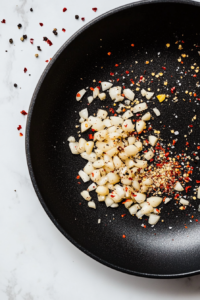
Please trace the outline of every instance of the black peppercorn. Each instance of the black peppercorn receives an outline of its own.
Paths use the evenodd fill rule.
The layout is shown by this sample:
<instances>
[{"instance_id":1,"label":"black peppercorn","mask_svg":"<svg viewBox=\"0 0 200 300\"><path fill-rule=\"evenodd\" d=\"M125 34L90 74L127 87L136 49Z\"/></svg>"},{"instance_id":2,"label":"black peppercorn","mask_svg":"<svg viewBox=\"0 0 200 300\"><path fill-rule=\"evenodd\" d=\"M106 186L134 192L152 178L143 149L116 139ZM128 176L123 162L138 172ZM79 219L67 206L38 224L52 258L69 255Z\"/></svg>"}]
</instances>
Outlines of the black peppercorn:
<instances>
[{"instance_id":1,"label":"black peppercorn","mask_svg":"<svg viewBox=\"0 0 200 300\"><path fill-rule=\"evenodd\" d=\"M40 52L41 51L43 50L39 47L41 46L37 46L37 48Z\"/></svg>"},{"instance_id":2,"label":"black peppercorn","mask_svg":"<svg viewBox=\"0 0 200 300\"><path fill-rule=\"evenodd\" d=\"M17 25L19 29L23 26L19 23L18 25Z\"/></svg>"},{"instance_id":3,"label":"black peppercorn","mask_svg":"<svg viewBox=\"0 0 200 300\"><path fill-rule=\"evenodd\" d=\"M55 27L53 31L54 35L58 35L57 30Z\"/></svg>"},{"instance_id":4,"label":"black peppercorn","mask_svg":"<svg viewBox=\"0 0 200 300\"><path fill-rule=\"evenodd\" d=\"M23 38L26 39L27 39L27 35L23 35Z\"/></svg>"},{"instance_id":5,"label":"black peppercorn","mask_svg":"<svg viewBox=\"0 0 200 300\"><path fill-rule=\"evenodd\" d=\"M43 41L47 41L49 39L47 37L43 37Z\"/></svg>"},{"instance_id":6,"label":"black peppercorn","mask_svg":"<svg viewBox=\"0 0 200 300\"><path fill-rule=\"evenodd\" d=\"M13 39L9 39L10 44L13 44Z\"/></svg>"},{"instance_id":7,"label":"black peppercorn","mask_svg":"<svg viewBox=\"0 0 200 300\"><path fill-rule=\"evenodd\" d=\"M17 84L15 82L14 87L17 88Z\"/></svg>"},{"instance_id":8,"label":"black peppercorn","mask_svg":"<svg viewBox=\"0 0 200 300\"><path fill-rule=\"evenodd\" d=\"M30 8L30 11L33 12L33 8Z\"/></svg>"},{"instance_id":9,"label":"black peppercorn","mask_svg":"<svg viewBox=\"0 0 200 300\"><path fill-rule=\"evenodd\" d=\"M79 15L75 15L75 19L79 19Z\"/></svg>"}]
</instances>

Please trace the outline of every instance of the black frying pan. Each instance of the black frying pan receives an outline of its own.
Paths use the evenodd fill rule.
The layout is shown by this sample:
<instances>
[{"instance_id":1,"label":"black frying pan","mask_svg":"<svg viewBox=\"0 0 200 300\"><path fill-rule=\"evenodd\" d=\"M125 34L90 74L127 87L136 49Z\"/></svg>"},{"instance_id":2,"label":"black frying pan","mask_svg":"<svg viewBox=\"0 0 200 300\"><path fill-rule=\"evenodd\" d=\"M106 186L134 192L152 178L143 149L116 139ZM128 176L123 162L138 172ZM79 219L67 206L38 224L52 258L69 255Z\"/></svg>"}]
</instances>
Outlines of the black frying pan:
<instances>
[{"instance_id":1,"label":"black frying pan","mask_svg":"<svg viewBox=\"0 0 200 300\"><path fill-rule=\"evenodd\" d=\"M127 5L113 10L99 17L82 28L71 37L55 55L41 77L33 95L28 116L26 132L26 149L27 161L33 185L40 201L45 210L58 229L77 247L88 255L107 266L126 273L141 276L159 278L170 278L196 274L200 272L200 230L197 222L190 222L189 214L194 214L194 219L198 218L198 201L193 201L191 206L185 211L181 211L174 205L174 201L163 207L161 217L164 221L157 224L154 229L149 226L145 229L141 227L142 221L129 215L123 205L116 209L106 208L104 204L97 202L95 192L91 193L93 198L97 204L98 210L88 209L86 201L81 198L80 193L88 184L77 185L77 172L84 166L85 162L80 156L72 156L69 150L67 139L69 135L75 135L78 139L76 126L78 117L78 111L85 107L87 102L86 98L79 104L75 99L76 92L83 88L89 86L95 87L94 78L97 82L100 80L117 79L119 75L110 76L110 72L116 72L114 65L121 63L117 70L119 74L124 73L126 69L134 71L133 75L120 80L119 84L129 85L131 76L141 75L150 76L153 71L162 72L162 65L167 67L164 78L168 80L168 88L176 86L181 100L176 103L163 102L163 104L154 101L149 105L150 110L155 106L159 107L162 117L154 119L154 128L160 128L160 119L166 125L166 129L162 131L162 137L168 140L171 135L169 125L179 131L179 141L173 151L177 153L181 152L185 143L184 135L188 133L187 125L195 113L199 116L199 107L192 96L190 103L190 96L185 94L185 90L199 91L196 85L199 75L196 79L191 76L186 76L182 81L182 86L178 86L178 79L184 69L177 61L180 51L175 41L184 40L184 51L190 57L184 60L184 66L186 70L190 68L192 62L199 63L198 49L192 44L200 45L200 24L199 20L200 10L199 4L192 1L146 1ZM190 151L195 150L194 141L200 143L198 119L193 132L189 139L191 146ZM102 102L97 101L88 107L90 113L96 112L97 108L101 106ZM199 178L198 164L195 164L195 179ZM154 80L152 87L155 92L158 87L158 81ZM153 58L153 62L146 66L145 61ZM172 44L168 50L165 46L166 42ZM110 100L106 100L103 104L110 106ZM126 217L120 218L123 213L127 213ZM98 219L102 219L101 224L97 223ZM127 239L121 238L124 233ZM133 42L136 47L130 47ZM165 88L160 84L161 90ZM109 57L108 52L113 53ZM148 88L144 83L143 87ZM185 103L182 98L186 99Z\"/></svg>"}]
</instances>

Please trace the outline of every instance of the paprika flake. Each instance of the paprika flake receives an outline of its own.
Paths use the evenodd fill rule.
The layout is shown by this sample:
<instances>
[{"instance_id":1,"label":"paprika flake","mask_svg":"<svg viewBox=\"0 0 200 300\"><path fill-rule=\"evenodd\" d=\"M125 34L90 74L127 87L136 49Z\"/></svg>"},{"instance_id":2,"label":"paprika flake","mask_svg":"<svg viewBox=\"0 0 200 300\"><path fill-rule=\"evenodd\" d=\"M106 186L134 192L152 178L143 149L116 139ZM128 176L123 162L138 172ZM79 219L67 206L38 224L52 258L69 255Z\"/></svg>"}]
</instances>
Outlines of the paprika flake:
<instances>
[{"instance_id":1,"label":"paprika flake","mask_svg":"<svg viewBox=\"0 0 200 300\"><path fill-rule=\"evenodd\" d=\"M33 44L34 39L31 38L30 41L31 44Z\"/></svg>"},{"instance_id":2,"label":"paprika flake","mask_svg":"<svg viewBox=\"0 0 200 300\"><path fill-rule=\"evenodd\" d=\"M62 31L65 32L66 32L66 29L62 28Z\"/></svg>"},{"instance_id":3,"label":"paprika flake","mask_svg":"<svg viewBox=\"0 0 200 300\"><path fill-rule=\"evenodd\" d=\"M27 71L27 68L24 68L24 73L28 72Z\"/></svg>"},{"instance_id":4,"label":"paprika flake","mask_svg":"<svg viewBox=\"0 0 200 300\"><path fill-rule=\"evenodd\" d=\"M91 9L95 12L97 11L97 8L95 7Z\"/></svg>"},{"instance_id":5,"label":"paprika flake","mask_svg":"<svg viewBox=\"0 0 200 300\"><path fill-rule=\"evenodd\" d=\"M67 11L67 8L65 6L63 9L63 12Z\"/></svg>"},{"instance_id":6,"label":"paprika flake","mask_svg":"<svg viewBox=\"0 0 200 300\"><path fill-rule=\"evenodd\" d=\"M47 44L50 46L53 44L48 38L47 40Z\"/></svg>"},{"instance_id":7,"label":"paprika flake","mask_svg":"<svg viewBox=\"0 0 200 300\"><path fill-rule=\"evenodd\" d=\"M19 133L19 136L23 136L23 133Z\"/></svg>"},{"instance_id":8,"label":"paprika flake","mask_svg":"<svg viewBox=\"0 0 200 300\"><path fill-rule=\"evenodd\" d=\"M171 88L171 93L173 94L175 92L176 88L174 87Z\"/></svg>"},{"instance_id":9,"label":"paprika flake","mask_svg":"<svg viewBox=\"0 0 200 300\"><path fill-rule=\"evenodd\" d=\"M17 130L23 129L22 128L22 126L20 124L17 128Z\"/></svg>"},{"instance_id":10,"label":"paprika flake","mask_svg":"<svg viewBox=\"0 0 200 300\"><path fill-rule=\"evenodd\" d=\"M109 73L111 74L109 75L114 76L114 73L112 72Z\"/></svg>"},{"instance_id":11,"label":"paprika flake","mask_svg":"<svg viewBox=\"0 0 200 300\"><path fill-rule=\"evenodd\" d=\"M24 110L22 110L21 113L23 115L27 115L27 112Z\"/></svg>"},{"instance_id":12,"label":"paprika flake","mask_svg":"<svg viewBox=\"0 0 200 300\"><path fill-rule=\"evenodd\" d=\"M42 28L43 24L43 23L39 23L39 24Z\"/></svg>"}]
</instances>

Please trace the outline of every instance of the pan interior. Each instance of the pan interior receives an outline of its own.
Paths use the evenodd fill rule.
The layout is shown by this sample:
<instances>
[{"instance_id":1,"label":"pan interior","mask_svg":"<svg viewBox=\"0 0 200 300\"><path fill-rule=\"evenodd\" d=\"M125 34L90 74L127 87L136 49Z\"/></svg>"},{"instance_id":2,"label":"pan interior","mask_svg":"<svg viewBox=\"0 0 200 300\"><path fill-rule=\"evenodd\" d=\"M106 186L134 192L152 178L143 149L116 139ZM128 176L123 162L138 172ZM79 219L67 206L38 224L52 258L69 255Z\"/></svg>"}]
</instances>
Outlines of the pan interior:
<instances>
[{"instance_id":1,"label":"pan interior","mask_svg":"<svg viewBox=\"0 0 200 300\"><path fill-rule=\"evenodd\" d=\"M200 245L199 224L191 221L190 215L194 215L194 219L198 219L198 201L193 201L191 206L185 211L180 211L173 201L162 208L161 218L165 222L160 222L152 229L149 225L145 230L141 225L143 221L131 216L123 205L116 209L106 208L105 203L98 203L95 192L91 192L92 198L97 203L97 210L88 209L86 201L81 198L80 192L88 187L87 183L78 184L76 177L79 170L87 163L79 156L72 155L68 147L67 139L71 134L78 139L77 128L79 116L77 112L86 107L90 113L96 113L98 108L107 106L112 107L111 100L101 101L96 99L91 105L87 106L87 96L92 95L89 89L82 102L78 103L75 99L75 95L80 89L99 85L99 81L115 80L120 77L119 85L129 87L131 78L136 82L135 76L145 75L148 80L140 86L147 89L153 73L164 73L163 79L152 78L151 89L157 94L164 90L163 81L168 80L168 94L174 85L179 93L178 102L174 103L171 97L161 105L156 99L148 104L151 112L153 107L158 107L162 116L153 120L153 127L161 131L162 138L167 142L173 135L170 130L174 129L179 132L177 145L172 151L177 154L186 148L184 136L188 134L188 124L194 115L199 115L199 106L195 98L185 94L186 90L198 93L197 83L199 75L193 79L191 65L195 63L199 65L198 45L200 36L199 7L187 4L165 3L148 3L140 5L132 5L101 18L79 34L68 44L64 46L38 86L32 100L27 129L27 153L30 170L34 186L45 209L61 231L77 246L83 251L105 264L117 269L128 273L146 276L156 276L160 277L182 275L198 271L200 267ZM196 151L196 144L200 143L199 128L199 122L198 117L193 132L189 137L190 151ZM199 177L198 164L195 164L194 181ZM182 53L188 55L181 64L178 60ZM190 74L184 78L184 72L191 69ZM180 43L185 51L177 49ZM130 70L130 75L125 74L125 70ZM111 77L110 72L118 73ZM192 189L187 195L194 194ZM161 68L166 65L166 72ZM180 75L183 77L179 86ZM136 98L141 93L136 91ZM122 219L121 214L127 215ZM168 42L170 47L165 47ZM115 64L120 64L116 69ZM102 223L97 223L100 218ZM121 238L124 233L126 238ZM106 54L111 51L111 55ZM149 64L144 63L149 60Z\"/></svg>"}]
</instances>

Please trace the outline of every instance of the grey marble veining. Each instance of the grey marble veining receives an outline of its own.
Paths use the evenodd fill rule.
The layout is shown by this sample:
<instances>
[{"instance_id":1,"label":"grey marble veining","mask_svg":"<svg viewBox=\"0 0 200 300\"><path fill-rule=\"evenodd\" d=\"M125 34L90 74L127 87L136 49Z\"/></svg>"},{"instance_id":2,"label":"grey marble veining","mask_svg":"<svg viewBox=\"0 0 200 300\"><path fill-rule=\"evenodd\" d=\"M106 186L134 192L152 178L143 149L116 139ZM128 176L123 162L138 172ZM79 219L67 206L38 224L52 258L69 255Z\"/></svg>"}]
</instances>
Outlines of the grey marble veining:
<instances>
[{"instance_id":1,"label":"grey marble veining","mask_svg":"<svg viewBox=\"0 0 200 300\"><path fill-rule=\"evenodd\" d=\"M22 125L21 133L25 133L26 118L19 113L23 109L28 110L32 94L39 78L47 64L44 60L49 60L60 47L75 31L98 15L118 6L131 2L123 0L89 0L85 1L81 0L68 1L64 0L57 1L21 0L12 0L6 1L0 0L0 21L6 18L6 24L0 23L0 125L1 132L0 147L0 241L0 300L42 300L85 299L89 300L112 299L146 299L151 300L186 299L195 300L200 298L200 275L190 278L167 280L161 280L139 278L120 273L103 266L85 255L68 242L55 227L49 219L37 199L30 180L26 164L24 145L24 137L19 137L18 125ZM43 40L43 36L50 36L54 46L49 47ZM74 18L76 13L85 18L85 23ZM20 38L25 33L29 38L21 43ZM56 38L51 31L56 27L59 33ZM91 9L95 6L99 9L95 14ZM16 25L20 23L24 26L20 30ZM13 45L9 44L10 37L14 40ZM41 46L42 52L37 51L37 46ZM33 45L29 42L31 38L35 39ZM62 12L63 7L67 7L67 12ZM27 74L23 71L25 67L28 69ZM43 27L39 26L39 22L44 23ZM61 31L62 27L66 29L65 33ZM32 6L34 12L29 12ZM18 87L13 87L16 82ZM35 58L37 52L39 57Z\"/></svg>"}]
</instances>

